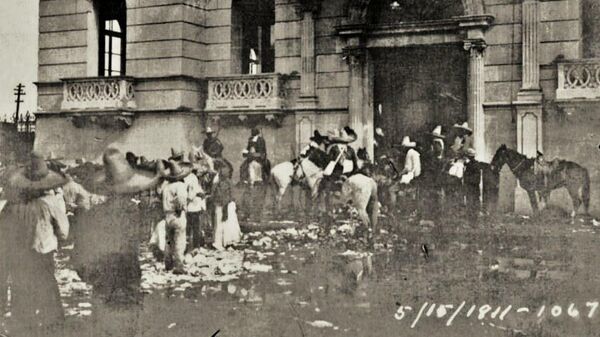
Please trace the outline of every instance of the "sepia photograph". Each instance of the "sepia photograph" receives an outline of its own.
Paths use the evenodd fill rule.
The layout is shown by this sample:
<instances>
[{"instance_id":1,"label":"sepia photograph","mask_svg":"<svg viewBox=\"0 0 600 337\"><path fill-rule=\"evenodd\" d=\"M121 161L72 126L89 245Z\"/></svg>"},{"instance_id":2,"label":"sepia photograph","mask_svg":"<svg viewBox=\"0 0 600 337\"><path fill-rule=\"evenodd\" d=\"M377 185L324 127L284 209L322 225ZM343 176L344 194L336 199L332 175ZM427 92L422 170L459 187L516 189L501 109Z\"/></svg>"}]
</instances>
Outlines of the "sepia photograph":
<instances>
[{"instance_id":1,"label":"sepia photograph","mask_svg":"<svg viewBox=\"0 0 600 337\"><path fill-rule=\"evenodd\" d=\"M0 337L529 337L600 337L600 0L0 0L0 262Z\"/></svg>"}]
</instances>

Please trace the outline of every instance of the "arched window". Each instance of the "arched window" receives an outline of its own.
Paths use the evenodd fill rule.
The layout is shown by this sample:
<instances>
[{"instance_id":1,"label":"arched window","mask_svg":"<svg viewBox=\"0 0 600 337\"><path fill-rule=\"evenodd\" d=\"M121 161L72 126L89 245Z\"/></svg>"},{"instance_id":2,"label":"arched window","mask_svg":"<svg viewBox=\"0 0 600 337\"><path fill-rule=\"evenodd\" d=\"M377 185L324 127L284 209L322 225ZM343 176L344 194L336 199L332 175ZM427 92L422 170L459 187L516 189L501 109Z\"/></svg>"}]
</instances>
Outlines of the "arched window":
<instances>
[{"instance_id":1,"label":"arched window","mask_svg":"<svg viewBox=\"0 0 600 337\"><path fill-rule=\"evenodd\" d=\"M126 8L125 1L121 0L105 0L96 2L98 18L99 46L99 76L121 76L125 75L126 65Z\"/></svg>"},{"instance_id":2,"label":"arched window","mask_svg":"<svg viewBox=\"0 0 600 337\"><path fill-rule=\"evenodd\" d=\"M235 72L240 72L245 74L266 73L274 71L275 52L273 30L274 32L275 17L274 0L234 0L233 5L232 21L233 33L232 43L233 59L238 61L233 66Z\"/></svg>"}]
</instances>

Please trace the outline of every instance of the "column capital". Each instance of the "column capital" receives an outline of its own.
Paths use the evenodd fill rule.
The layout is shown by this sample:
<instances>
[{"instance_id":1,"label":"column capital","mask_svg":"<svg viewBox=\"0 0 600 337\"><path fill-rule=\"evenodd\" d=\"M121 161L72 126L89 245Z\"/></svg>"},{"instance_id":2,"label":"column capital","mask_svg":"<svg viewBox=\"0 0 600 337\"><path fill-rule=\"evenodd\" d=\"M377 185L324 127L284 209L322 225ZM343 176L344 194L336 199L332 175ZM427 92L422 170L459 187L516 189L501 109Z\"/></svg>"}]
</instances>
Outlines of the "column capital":
<instances>
[{"instance_id":1,"label":"column capital","mask_svg":"<svg viewBox=\"0 0 600 337\"><path fill-rule=\"evenodd\" d=\"M367 50L365 48L359 47L347 47L343 49L343 54L345 59L350 66L354 67L363 65L366 59L366 54Z\"/></svg>"},{"instance_id":2,"label":"column capital","mask_svg":"<svg viewBox=\"0 0 600 337\"><path fill-rule=\"evenodd\" d=\"M485 41L481 39L470 39L464 41L463 48L467 51L471 51L469 52L480 54L484 52L487 47L487 45Z\"/></svg>"}]
</instances>

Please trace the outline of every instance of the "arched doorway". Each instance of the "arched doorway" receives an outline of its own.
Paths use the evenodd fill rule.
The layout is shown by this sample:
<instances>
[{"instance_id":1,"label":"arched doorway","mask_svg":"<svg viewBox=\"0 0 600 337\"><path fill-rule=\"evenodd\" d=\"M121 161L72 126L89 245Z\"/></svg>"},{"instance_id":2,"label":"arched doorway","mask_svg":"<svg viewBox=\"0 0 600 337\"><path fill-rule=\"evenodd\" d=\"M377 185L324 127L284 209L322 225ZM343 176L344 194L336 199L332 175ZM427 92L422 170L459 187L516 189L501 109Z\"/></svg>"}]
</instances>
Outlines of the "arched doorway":
<instances>
[{"instance_id":1,"label":"arched doorway","mask_svg":"<svg viewBox=\"0 0 600 337\"><path fill-rule=\"evenodd\" d=\"M338 33L346 42L345 53L350 66L349 121L356 130L360 130L358 144L365 147L373 156L375 127L384 125L392 133L395 143L408 129L414 134L438 124L450 125L456 122L467 120L474 131L473 144L479 156L485 157L485 148L483 102L485 96L484 69L485 32L494 20L493 16L484 15L483 0L384 0L380 1L364 0L359 1L349 0L346 24L338 28Z\"/></svg>"}]
</instances>

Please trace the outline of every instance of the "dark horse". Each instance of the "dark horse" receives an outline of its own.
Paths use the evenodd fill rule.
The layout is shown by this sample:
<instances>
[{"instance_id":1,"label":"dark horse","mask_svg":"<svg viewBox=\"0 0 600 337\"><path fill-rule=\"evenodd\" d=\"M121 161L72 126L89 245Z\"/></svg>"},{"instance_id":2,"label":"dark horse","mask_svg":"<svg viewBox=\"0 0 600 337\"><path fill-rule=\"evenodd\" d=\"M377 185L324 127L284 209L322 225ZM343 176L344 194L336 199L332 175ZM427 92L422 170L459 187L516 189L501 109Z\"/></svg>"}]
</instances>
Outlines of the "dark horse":
<instances>
[{"instance_id":1,"label":"dark horse","mask_svg":"<svg viewBox=\"0 0 600 337\"><path fill-rule=\"evenodd\" d=\"M539 192L541 200L546 201L551 191L558 188L565 187L568 191L573 203L573 210L570 217L575 217L575 216L582 203L586 214L588 214L589 209L590 191L590 180L588 170L574 162L563 160L554 160L550 162L545 162L549 169L546 174L546 180L542 173L536 174L534 167L535 163L535 159L530 159L514 150L508 149L504 143L499 147L494 156L491 163L492 169L498 172L506 163L519 181L521 187L527 191L532 207L536 213L539 211L538 203L535 192Z\"/></svg>"}]
</instances>

